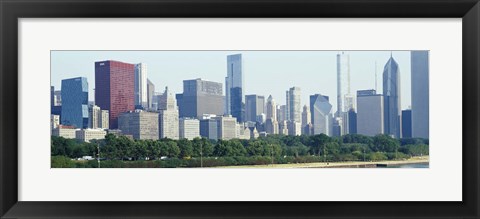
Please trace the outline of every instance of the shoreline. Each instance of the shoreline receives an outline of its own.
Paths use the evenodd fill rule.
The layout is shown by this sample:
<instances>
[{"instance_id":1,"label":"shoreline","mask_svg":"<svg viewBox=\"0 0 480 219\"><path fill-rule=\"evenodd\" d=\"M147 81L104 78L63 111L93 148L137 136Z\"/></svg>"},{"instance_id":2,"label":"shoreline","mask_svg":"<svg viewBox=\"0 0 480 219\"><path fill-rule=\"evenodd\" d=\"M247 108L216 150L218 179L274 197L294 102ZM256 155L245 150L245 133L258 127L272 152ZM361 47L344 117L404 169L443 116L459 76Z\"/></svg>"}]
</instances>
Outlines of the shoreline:
<instances>
[{"instance_id":1,"label":"shoreline","mask_svg":"<svg viewBox=\"0 0 480 219\"><path fill-rule=\"evenodd\" d=\"M252 165L227 166L208 167L211 168L279 168L277 169L284 168L375 168L379 165L386 166L393 166L407 164L414 164L429 163L429 156L424 156L420 157L413 157L407 160L393 160L375 161L369 162L371 161L359 161L337 162L333 162L325 163L321 162L311 163L296 163L286 164Z\"/></svg>"}]
</instances>

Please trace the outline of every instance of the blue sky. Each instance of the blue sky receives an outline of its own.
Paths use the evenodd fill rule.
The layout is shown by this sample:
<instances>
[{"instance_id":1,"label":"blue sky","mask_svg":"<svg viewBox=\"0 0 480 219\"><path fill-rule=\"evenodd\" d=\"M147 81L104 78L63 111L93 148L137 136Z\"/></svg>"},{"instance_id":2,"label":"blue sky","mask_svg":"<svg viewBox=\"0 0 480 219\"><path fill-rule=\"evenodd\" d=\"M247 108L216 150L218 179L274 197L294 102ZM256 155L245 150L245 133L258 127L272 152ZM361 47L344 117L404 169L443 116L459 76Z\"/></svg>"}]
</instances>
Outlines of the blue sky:
<instances>
[{"instance_id":1,"label":"blue sky","mask_svg":"<svg viewBox=\"0 0 480 219\"><path fill-rule=\"evenodd\" d=\"M89 85L89 100L93 100L94 79L94 61L115 60L130 63L146 63L148 67L148 77L155 85L156 92L163 92L166 85L173 93L181 93L183 89L183 80L199 78L222 83L225 89L224 82L227 70L226 65L227 55L241 53L243 57L245 86L245 94L272 95L277 103L285 104L285 91L294 86L300 87L302 96L301 102L308 105L309 95L319 93L330 97L330 102L333 106L332 112L336 112L336 55L339 51L51 51L51 82L56 90L60 90L61 80L76 77L87 77ZM358 89L375 89L375 62L377 62L377 93L382 93L382 79L383 67L391 55L391 51L345 51L350 57L351 90L354 95ZM411 105L410 72L410 51L393 51L392 55L399 65L401 76L401 99L402 109L406 109Z\"/></svg>"}]
</instances>

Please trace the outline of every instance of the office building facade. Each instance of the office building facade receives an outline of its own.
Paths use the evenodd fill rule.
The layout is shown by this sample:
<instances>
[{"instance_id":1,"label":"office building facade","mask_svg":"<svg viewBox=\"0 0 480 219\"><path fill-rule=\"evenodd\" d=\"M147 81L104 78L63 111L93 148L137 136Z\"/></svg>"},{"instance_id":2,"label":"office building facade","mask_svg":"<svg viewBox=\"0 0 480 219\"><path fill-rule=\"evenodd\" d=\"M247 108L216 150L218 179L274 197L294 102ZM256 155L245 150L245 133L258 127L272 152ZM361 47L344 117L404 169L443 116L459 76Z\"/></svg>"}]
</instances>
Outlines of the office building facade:
<instances>
[{"instance_id":1,"label":"office building facade","mask_svg":"<svg viewBox=\"0 0 480 219\"><path fill-rule=\"evenodd\" d=\"M336 116L340 118L342 112L347 112L349 107L354 103L347 97L351 97L350 92L350 58L348 54L342 52L337 55L337 109Z\"/></svg>"},{"instance_id":2,"label":"office building facade","mask_svg":"<svg viewBox=\"0 0 480 219\"><path fill-rule=\"evenodd\" d=\"M158 113L153 112L149 112L142 110L134 110L136 111L125 112L120 114L118 122L120 131L121 130L122 134L129 135L133 136L134 139L138 139L143 140L148 139L155 140L159 139L159 126Z\"/></svg>"},{"instance_id":3,"label":"office building facade","mask_svg":"<svg viewBox=\"0 0 480 219\"><path fill-rule=\"evenodd\" d=\"M261 114L265 113L265 98L264 96L254 95L246 95L245 98L245 121L257 121L257 116L261 115Z\"/></svg>"},{"instance_id":4,"label":"office building facade","mask_svg":"<svg viewBox=\"0 0 480 219\"><path fill-rule=\"evenodd\" d=\"M384 102L383 95L377 94L375 90L358 90L357 93L357 133L360 134L370 136L374 136L378 134L384 134Z\"/></svg>"},{"instance_id":5,"label":"office building facade","mask_svg":"<svg viewBox=\"0 0 480 219\"><path fill-rule=\"evenodd\" d=\"M229 115L227 116L222 116L214 117L214 118L217 122L217 129L218 139L227 140L234 139L232 138L237 138L237 120L236 118Z\"/></svg>"},{"instance_id":6,"label":"office building facade","mask_svg":"<svg viewBox=\"0 0 480 219\"><path fill-rule=\"evenodd\" d=\"M349 119L348 126L349 134L357 134L357 114L354 108L351 108L348 112L348 121Z\"/></svg>"},{"instance_id":7,"label":"office building facade","mask_svg":"<svg viewBox=\"0 0 480 219\"><path fill-rule=\"evenodd\" d=\"M412 110L402 110L402 138L412 138Z\"/></svg>"},{"instance_id":8,"label":"office building facade","mask_svg":"<svg viewBox=\"0 0 480 219\"><path fill-rule=\"evenodd\" d=\"M135 75L134 65L132 64L109 60L107 61L103 61L95 62L95 104L99 106L102 109L109 111L109 129L118 129L118 116L124 112L133 111L135 107L134 89Z\"/></svg>"},{"instance_id":9,"label":"office building facade","mask_svg":"<svg viewBox=\"0 0 480 219\"><path fill-rule=\"evenodd\" d=\"M102 113L101 108L95 105L90 105L88 109L89 111L89 117L88 128L94 129L98 129L102 125L101 123Z\"/></svg>"},{"instance_id":10,"label":"office building facade","mask_svg":"<svg viewBox=\"0 0 480 219\"><path fill-rule=\"evenodd\" d=\"M88 85L87 78L83 77L74 78L62 80L61 84L62 88L61 89L63 100L62 99L61 117L60 117L62 125L73 126L77 128L88 128Z\"/></svg>"},{"instance_id":11,"label":"office building facade","mask_svg":"<svg viewBox=\"0 0 480 219\"><path fill-rule=\"evenodd\" d=\"M203 80L199 78L198 79L188 80L183 81L183 94L177 94L176 97L179 109L179 113L180 117L189 117L194 118L201 119L204 114L208 114L223 115L224 109L224 105L223 86L221 83Z\"/></svg>"},{"instance_id":12,"label":"office building facade","mask_svg":"<svg viewBox=\"0 0 480 219\"><path fill-rule=\"evenodd\" d=\"M242 54L237 54L233 55L227 55L227 76L225 79L226 94L225 103L225 114L230 115L238 119L236 121L243 122L244 120L244 109L245 105L243 100L244 90L244 78L243 67Z\"/></svg>"},{"instance_id":13,"label":"office building facade","mask_svg":"<svg viewBox=\"0 0 480 219\"><path fill-rule=\"evenodd\" d=\"M411 85L412 117L412 137L426 138L427 140L429 137L429 51L411 51Z\"/></svg>"},{"instance_id":14,"label":"office building facade","mask_svg":"<svg viewBox=\"0 0 480 219\"><path fill-rule=\"evenodd\" d=\"M138 108L144 108L144 109L148 108L148 95L147 86L148 88L147 79L147 65L144 63L139 63L134 65L134 74L135 78L134 85L134 93L135 106Z\"/></svg>"},{"instance_id":15,"label":"office building facade","mask_svg":"<svg viewBox=\"0 0 480 219\"><path fill-rule=\"evenodd\" d=\"M287 120L299 122L301 122L301 89L298 87L293 87L286 91L286 97L287 103L286 112Z\"/></svg>"},{"instance_id":16,"label":"office building facade","mask_svg":"<svg viewBox=\"0 0 480 219\"><path fill-rule=\"evenodd\" d=\"M184 138L187 139L192 140L195 138L200 137L200 122L198 119L190 118L180 118L179 121L179 137L180 139Z\"/></svg>"},{"instance_id":17,"label":"office building facade","mask_svg":"<svg viewBox=\"0 0 480 219\"><path fill-rule=\"evenodd\" d=\"M397 62L391 56L384 68L383 77L383 94L384 102L383 100L384 108L384 133L388 135L392 136L396 138L401 138L401 95L400 70Z\"/></svg>"},{"instance_id":18,"label":"office building facade","mask_svg":"<svg viewBox=\"0 0 480 219\"><path fill-rule=\"evenodd\" d=\"M148 78L147 81L147 101L148 109L152 109L153 108L152 103L153 105L153 97L155 93L155 86Z\"/></svg>"},{"instance_id":19,"label":"office building facade","mask_svg":"<svg viewBox=\"0 0 480 219\"><path fill-rule=\"evenodd\" d=\"M160 138L179 139L179 114L175 98L173 94L168 90L167 86L164 93L160 96L159 105L159 130Z\"/></svg>"},{"instance_id":20,"label":"office building facade","mask_svg":"<svg viewBox=\"0 0 480 219\"><path fill-rule=\"evenodd\" d=\"M218 125L217 120L208 118L209 119L204 119L200 120L200 133L201 137L204 137L209 139L216 140L218 139Z\"/></svg>"},{"instance_id":21,"label":"office building facade","mask_svg":"<svg viewBox=\"0 0 480 219\"><path fill-rule=\"evenodd\" d=\"M75 138L80 141L83 142L90 142L93 140L98 140L105 139L105 137L107 133L105 130L97 129L83 129L79 130L76 130L75 133Z\"/></svg>"},{"instance_id":22,"label":"office building facade","mask_svg":"<svg viewBox=\"0 0 480 219\"><path fill-rule=\"evenodd\" d=\"M319 134L323 134L330 135L331 130L331 114L332 106L329 102L329 97L320 94L310 95L310 104L312 117L313 129L313 134L317 135Z\"/></svg>"}]
</instances>

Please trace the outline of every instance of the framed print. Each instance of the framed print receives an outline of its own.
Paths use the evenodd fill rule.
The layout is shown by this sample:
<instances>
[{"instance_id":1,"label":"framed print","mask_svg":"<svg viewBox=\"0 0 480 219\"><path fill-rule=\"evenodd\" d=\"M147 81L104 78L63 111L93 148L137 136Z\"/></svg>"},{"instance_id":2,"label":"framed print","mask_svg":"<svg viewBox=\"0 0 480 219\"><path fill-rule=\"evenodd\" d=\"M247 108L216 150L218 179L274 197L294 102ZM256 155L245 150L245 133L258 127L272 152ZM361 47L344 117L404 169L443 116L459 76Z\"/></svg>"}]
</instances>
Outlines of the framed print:
<instances>
[{"instance_id":1,"label":"framed print","mask_svg":"<svg viewBox=\"0 0 480 219\"><path fill-rule=\"evenodd\" d=\"M1 143L1 216L7 218L51 217L74 218L198 217L247 218L279 217L294 218L479 218L478 108L479 1L416 0L412 1L269 1L119 1L5 1L1 2Z\"/></svg>"}]
</instances>

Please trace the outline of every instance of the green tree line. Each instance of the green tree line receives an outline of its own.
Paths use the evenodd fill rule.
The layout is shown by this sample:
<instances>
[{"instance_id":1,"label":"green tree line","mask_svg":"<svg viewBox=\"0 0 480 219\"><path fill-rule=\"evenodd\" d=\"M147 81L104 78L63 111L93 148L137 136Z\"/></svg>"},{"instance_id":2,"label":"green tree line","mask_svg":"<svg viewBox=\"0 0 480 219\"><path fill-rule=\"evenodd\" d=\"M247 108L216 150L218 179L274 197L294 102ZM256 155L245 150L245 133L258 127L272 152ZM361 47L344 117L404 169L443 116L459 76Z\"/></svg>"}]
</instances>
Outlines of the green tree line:
<instances>
[{"instance_id":1,"label":"green tree line","mask_svg":"<svg viewBox=\"0 0 480 219\"><path fill-rule=\"evenodd\" d=\"M287 162L310 162L326 161L352 161L363 160L368 161L400 159L408 158L412 156L428 155L429 151L428 144L428 139L413 138L395 139L387 135L379 135L372 137L356 134L348 134L341 137L330 137L324 134L307 136L270 135L250 140L243 140L237 139L216 141L203 138L196 138L192 140L183 139L177 140L170 139L150 140L133 140L124 136L118 136L111 134L107 134L105 139L93 141L89 143L78 142L73 139L67 139L60 137L52 136L51 147L51 154L63 167L63 157L72 159L87 156L97 157L99 151L101 160L112 161L138 161L167 159L162 163L177 162L171 166L196 166L195 162L201 157L205 158L205 162L222 163L237 165L262 163L266 160L272 160L276 163ZM211 157L215 161L209 161Z\"/></svg>"}]
</instances>

